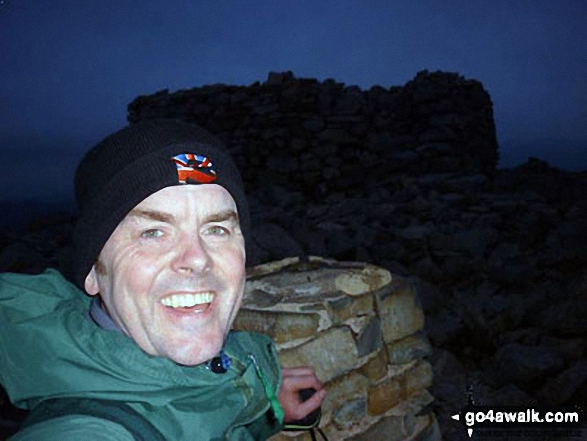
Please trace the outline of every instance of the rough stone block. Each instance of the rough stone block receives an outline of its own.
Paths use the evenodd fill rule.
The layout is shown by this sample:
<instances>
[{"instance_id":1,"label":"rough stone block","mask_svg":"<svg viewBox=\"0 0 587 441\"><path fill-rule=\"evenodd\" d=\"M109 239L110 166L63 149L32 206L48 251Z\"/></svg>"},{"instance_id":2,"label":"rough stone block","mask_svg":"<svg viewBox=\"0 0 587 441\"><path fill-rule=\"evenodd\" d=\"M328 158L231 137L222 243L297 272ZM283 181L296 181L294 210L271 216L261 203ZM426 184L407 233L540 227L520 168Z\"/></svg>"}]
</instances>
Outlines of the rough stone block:
<instances>
[{"instance_id":1,"label":"rough stone block","mask_svg":"<svg viewBox=\"0 0 587 441\"><path fill-rule=\"evenodd\" d=\"M368 394L368 411L370 415L381 415L396 405L400 403L405 396L402 390L402 385L401 378L395 378L393 379L388 379L370 388Z\"/></svg>"},{"instance_id":2,"label":"rough stone block","mask_svg":"<svg viewBox=\"0 0 587 441\"><path fill-rule=\"evenodd\" d=\"M404 386L408 397L417 391L429 388L432 384L433 373L431 364L427 360L422 360L417 363L413 370L407 372L404 377Z\"/></svg>"},{"instance_id":3,"label":"rough stone block","mask_svg":"<svg viewBox=\"0 0 587 441\"><path fill-rule=\"evenodd\" d=\"M336 427L341 430L348 430L358 423L367 417L367 406L366 397L352 400L342 405L339 409L334 412L333 421Z\"/></svg>"},{"instance_id":4,"label":"rough stone block","mask_svg":"<svg viewBox=\"0 0 587 441\"><path fill-rule=\"evenodd\" d=\"M350 318L360 316L372 314L374 309L374 301L373 296L369 294L357 296L346 296L328 301L329 315L333 323L337 324L341 323Z\"/></svg>"},{"instance_id":5,"label":"rough stone block","mask_svg":"<svg viewBox=\"0 0 587 441\"><path fill-rule=\"evenodd\" d=\"M500 348L497 352L495 356L500 373L503 381L511 381L517 384L526 384L533 380L546 378L561 370L564 364L559 352L555 348L546 346L533 346L516 343L509 343Z\"/></svg>"},{"instance_id":6,"label":"rough stone block","mask_svg":"<svg viewBox=\"0 0 587 441\"><path fill-rule=\"evenodd\" d=\"M430 392L426 389L422 389L415 392L411 395L403 402L392 410L390 414L397 415L405 414L410 413L418 414L423 411L423 409L430 405L434 400L434 398Z\"/></svg>"},{"instance_id":7,"label":"rough stone block","mask_svg":"<svg viewBox=\"0 0 587 441\"><path fill-rule=\"evenodd\" d=\"M432 413L430 415L419 417L422 420L423 426L419 431L417 426L414 435L414 441L442 441L442 434L437 420ZM426 422L425 417L428 417Z\"/></svg>"},{"instance_id":8,"label":"rough stone block","mask_svg":"<svg viewBox=\"0 0 587 441\"><path fill-rule=\"evenodd\" d=\"M375 383L381 379L387 374L388 370L388 359L386 350L380 350L377 354L366 362L358 371L363 375L370 380L371 383Z\"/></svg>"},{"instance_id":9,"label":"rough stone block","mask_svg":"<svg viewBox=\"0 0 587 441\"><path fill-rule=\"evenodd\" d=\"M317 377L323 382L329 381L353 369L358 363L358 355L356 345L349 328L343 327L329 330L317 335L315 339L295 348L283 350L279 355L282 365L286 367L291 367L308 365L315 368Z\"/></svg>"},{"instance_id":10,"label":"rough stone block","mask_svg":"<svg viewBox=\"0 0 587 441\"><path fill-rule=\"evenodd\" d=\"M261 292L274 296L282 302L291 303L310 303L319 301L323 299L338 298L343 294L354 296L359 296L379 290L391 282L391 274L387 270L371 265L345 264L338 264L334 261L312 257L306 263L298 260L286 259L282 261L258 266L248 270L244 304L246 306L259 295L254 292ZM345 247L347 245L345 236Z\"/></svg>"},{"instance_id":11,"label":"rough stone block","mask_svg":"<svg viewBox=\"0 0 587 441\"><path fill-rule=\"evenodd\" d=\"M384 413L417 392L430 387L432 380L432 369L430 363L424 361L420 361L411 369L399 376L391 378L369 388L368 410L371 415L379 415Z\"/></svg>"},{"instance_id":12,"label":"rough stone block","mask_svg":"<svg viewBox=\"0 0 587 441\"><path fill-rule=\"evenodd\" d=\"M335 285L337 289L347 294L356 296L382 289L385 286L392 282L392 278L390 272L382 268L371 266L358 269L349 269L344 273L338 276L335 281Z\"/></svg>"},{"instance_id":13,"label":"rough stone block","mask_svg":"<svg viewBox=\"0 0 587 441\"><path fill-rule=\"evenodd\" d=\"M254 278L277 272L288 266L293 265L299 262L299 257L290 257L277 261L273 261L262 264L252 267L247 268L247 287L249 279L254 279ZM247 291L247 288L244 289Z\"/></svg>"},{"instance_id":14,"label":"rough stone block","mask_svg":"<svg viewBox=\"0 0 587 441\"><path fill-rule=\"evenodd\" d=\"M355 371L337 378L325 385L328 392L326 397L323 402L322 407L323 414L322 421L328 423L334 414L347 403L356 400L366 400L369 381L367 378Z\"/></svg>"},{"instance_id":15,"label":"rough stone block","mask_svg":"<svg viewBox=\"0 0 587 441\"><path fill-rule=\"evenodd\" d=\"M267 311L261 311L241 309L238 314L233 325L233 329L252 332L256 332L266 334L273 338L277 344L283 343L299 339L313 337L317 332L319 321L319 317L315 314L288 313L284 312L279 313Z\"/></svg>"},{"instance_id":16,"label":"rough stone block","mask_svg":"<svg viewBox=\"0 0 587 441\"><path fill-rule=\"evenodd\" d=\"M375 440L396 441L402 441L407 439L409 435L406 425L405 417L399 416L390 416L380 420L364 432L351 438L350 441L371 441Z\"/></svg>"},{"instance_id":17,"label":"rough stone block","mask_svg":"<svg viewBox=\"0 0 587 441\"><path fill-rule=\"evenodd\" d=\"M432 354L432 348L427 338L422 333L418 333L394 342L387 344L387 350L389 359L389 363L395 365L408 363L411 361L423 358Z\"/></svg>"},{"instance_id":18,"label":"rough stone block","mask_svg":"<svg viewBox=\"0 0 587 441\"><path fill-rule=\"evenodd\" d=\"M395 341L412 334L422 329L424 325L424 315L413 286L409 282L404 279L397 279L392 282L392 288L376 295L377 306L379 313L384 342L389 343Z\"/></svg>"},{"instance_id":19,"label":"rough stone block","mask_svg":"<svg viewBox=\"0 0 587 441\"><path fill-rule=\"evenodd\" d=\"M382 336L379 318L373 317L364 328L357 337L357 348L359 357L363 357L376 351L383 346Z\"/></svg>"}]
</instances>

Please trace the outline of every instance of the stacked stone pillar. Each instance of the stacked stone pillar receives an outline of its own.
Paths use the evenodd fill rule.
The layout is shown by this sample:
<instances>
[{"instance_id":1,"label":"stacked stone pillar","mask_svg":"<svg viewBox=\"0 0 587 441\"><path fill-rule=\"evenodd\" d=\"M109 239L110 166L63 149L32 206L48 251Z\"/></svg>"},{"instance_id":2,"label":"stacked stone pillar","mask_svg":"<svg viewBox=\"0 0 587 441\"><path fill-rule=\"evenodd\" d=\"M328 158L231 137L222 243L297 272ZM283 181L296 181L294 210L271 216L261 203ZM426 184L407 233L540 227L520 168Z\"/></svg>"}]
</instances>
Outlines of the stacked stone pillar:
<instances>
[{"instance_id":1,"label":"stacked stone pillar","mask_svg":"<svg viewBox=\"0 0 587 441\"><path fill-rule=\"evenodd\" d=\"M432 381L432 369L426 358L431 348L423 332L424 317L413 286L404 278L393 276L386 270L369 264L342 262L312 257L307 259L291 258L254 267L248 273L244 304L235 322L235 329L266 333L276 341L281 362L285 367L312 366L329 393L322 406L321 428L331 440L378 440L439 439L435 416L425 408L434 400L428 391ZM284 432L273 437L272 441L298 441L310 439L307 433Z\"/></svg>"}]
</instances>

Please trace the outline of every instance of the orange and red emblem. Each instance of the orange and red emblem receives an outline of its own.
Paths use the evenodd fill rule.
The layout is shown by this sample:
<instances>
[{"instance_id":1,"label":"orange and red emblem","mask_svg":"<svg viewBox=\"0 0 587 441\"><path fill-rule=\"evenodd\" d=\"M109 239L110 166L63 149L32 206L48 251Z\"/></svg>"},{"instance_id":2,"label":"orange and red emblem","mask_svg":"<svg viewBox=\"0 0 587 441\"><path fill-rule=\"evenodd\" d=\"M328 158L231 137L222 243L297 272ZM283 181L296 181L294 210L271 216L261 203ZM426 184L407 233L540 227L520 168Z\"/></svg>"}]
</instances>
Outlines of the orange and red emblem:
<instances>
[{"instance_id":1,"label":"orange and red emblem","mask_svg":"<svg viewBox=\"0 0 587 441\"><path fill-rule=\"evenodd\" d=\"M187 184L192 182L205 184L212 182L217 179L216 173L209 158L201 155L189 153L185 153L177 155L172 158L176 166L178 175L178 181L183 184Z\"/></svg>"}]
</instances>

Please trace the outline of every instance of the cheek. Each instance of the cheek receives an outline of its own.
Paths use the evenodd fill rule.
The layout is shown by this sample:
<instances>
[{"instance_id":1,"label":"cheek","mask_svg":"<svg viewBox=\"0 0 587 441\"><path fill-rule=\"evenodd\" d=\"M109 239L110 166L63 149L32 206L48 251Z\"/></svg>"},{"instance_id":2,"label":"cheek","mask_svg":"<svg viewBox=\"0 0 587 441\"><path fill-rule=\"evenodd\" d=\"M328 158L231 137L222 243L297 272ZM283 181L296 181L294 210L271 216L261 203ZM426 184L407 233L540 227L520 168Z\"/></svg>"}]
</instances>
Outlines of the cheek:
<instances>
[{"instance_id":1,"label":"cheek","mask_svg":"<svg viewBox=\"0 0 587 441\"><path fill-rule=\"evenodd\" d=\"M221 265L227 276L232 281L236 281L244 277L245 271L245 255L244 248L234 247L223 252L217 260L217 264Z\"/></svg>"},{"instance_id":2,"label":"cheek","mask_svg":"<svg viewBox=\"0 0 587 441\"><path fill-rule=\"evenodd\" d=\"M230 301L239 303L242 298L243 294L246 276L245 269L245 258L244 253L240 250L235 250L223 260L223 266L224 278L233 293L232 300Z\"/></svg>"},{"instance_id":3,"label":"cheek","mask_svg":"<svg viewBox=\"0 0 587 441\"><path fill-rule=\"evenodd\" d=\"M113 269L118 272L127 272L146 271L144 272L154 271L156 267L161 265L161 263L165 261L165 255L153 248L138 247L130 247L123 251L116 254L112 261Z\"/></svg>"},{"instance_id":4,"label":"cheek","mask_svg":"<svg viewBox=\"0 0 587 441\"><path fill-rule=\"evenodd\" d=\"M164 260L161 256L143 252L139 250L130 250L112 261L111 275L115 275L111 289L115 291L122 291L126 293L124 297L123 301L137 301L136 297L137 293L146 293L152 285L155 278L160 271Z\"/></svg>"}]
</instances>

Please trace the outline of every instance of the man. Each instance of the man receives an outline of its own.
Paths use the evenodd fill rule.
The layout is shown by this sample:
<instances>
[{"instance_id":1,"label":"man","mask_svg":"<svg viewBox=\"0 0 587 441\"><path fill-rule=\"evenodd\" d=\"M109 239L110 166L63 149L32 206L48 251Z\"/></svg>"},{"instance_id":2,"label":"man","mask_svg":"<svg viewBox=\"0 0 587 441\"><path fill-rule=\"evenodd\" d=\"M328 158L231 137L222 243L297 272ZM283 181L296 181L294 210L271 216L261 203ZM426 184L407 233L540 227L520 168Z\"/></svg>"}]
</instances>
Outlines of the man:
<instances>
[{"instance_id":1,"label":"man","mask_svg":"<svg viewBox=\"0 0 587 441\"><path fill-rule=\"evenodd\" d=\"M245 245L249 245L250 223L241 179L232 160L213 137L195 125L161 120L136 123L106 138L86 154L76 172L75 184L79 215L73 234L74 268L72 278L77 288L54 269L37 276L6 274L0 277L0 379L15 405L33 410L15 440L116 440L149 439L188 440L263 440L280 430L284 422L300 419L321 405L325 392L311 368L280 369L273 343L263 335L229 331L242 301L245 279ZM298 391L309 388L317 390L313 397L302 403ZM80 288L93 298L82 295Z\"/></svg>"}]
</instances>

